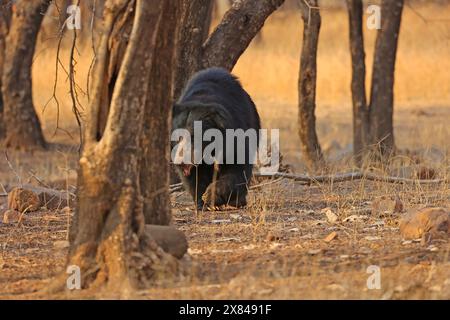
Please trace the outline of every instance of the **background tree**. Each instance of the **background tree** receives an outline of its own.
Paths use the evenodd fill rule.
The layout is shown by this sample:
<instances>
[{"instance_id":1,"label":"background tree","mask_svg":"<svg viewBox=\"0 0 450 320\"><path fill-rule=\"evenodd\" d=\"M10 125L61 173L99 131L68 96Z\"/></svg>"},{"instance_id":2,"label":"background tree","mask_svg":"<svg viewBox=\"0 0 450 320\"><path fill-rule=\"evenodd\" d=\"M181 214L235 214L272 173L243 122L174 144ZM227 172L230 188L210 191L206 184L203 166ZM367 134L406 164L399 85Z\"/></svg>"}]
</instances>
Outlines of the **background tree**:
<instances>
[{"instance_id":1,"label":"background tree","mask_svg":"<svg viewBox=\"0 0 450 320\"><path fill-rule=\"evenodd\" d=\"M3 106L2 89L1 91L2 85L2 79L4 59L4 53L6 45L6 39L9 29L10 22L12 10L11 12L11 3L7 0L1 0L0 3L0 140L4 138L5 130L3 120Z\"/></svg>"},{"instance_id":2,"label":"background tree","mask_svg":"<svg viewBox=\"0 0 450 320\"><path fill-rule=\"evenodd\" d=\"M175 97L178 97L187 81L196 71L213 66L222 67L231 71L239 58L262 27L267 18L279 7L283 4L284 0L244 0L235 2L225 14L222 20L206 40L201 36L205 34L206 22L211 11L207 9L211 4L211 0L184 0L182 5L183 11L179 37L180 40L175 79Z\"/></svg>"},{"instance_id":3,"label":"background tree","mask_svg":"<svg viewBox=\"0 0 450 320\"><path fill-rule=\"evenodd\" d=\"M31 1L21 0L17 0L13 5L13 11L8 34L6 38L6 47L4 53L2 80L2 94L4 106L4 110L3 121L6 129L5 144L8 147L23 149L45 148L45 142L41 127L33 105L32 97L31 68L37 36L43 17L49 5L50 0Z\"/></svg>"},{"instance_id":4,"label":"background tree","mask_svg":"<svg viewBox=\"0 0 450 320\"><path fill-rule=\"evenodd\" d=\"M298 89L299 97L298 130L301 143L302 154L308 166L312 169L320 167L323 163L323 157L316 131L315 107L317 68L317 53L319 34L321 22L320 13L318 9L317 0L309 0L308 3L301 1L299 2L304 26L302 47L301 51Z\"/></svg>"},{"instance_id":5,"label":"background tree","mask_svg":"<svg viewBox=\"0 0 450 320\"><path fill-rule=\"evenodd\" d=\"M404 0L382 0L381 5L381 28L378 32L375 45L374 60L371 87L370 102L367 106L365 88L365 57L362 27L363 8L361 0L346 0L349 14L350 36L350 47L352 62L352 91L354 135L354 153L357 164L360 164L364 154L375 149L382 156L388 156L394 151L393 110L393 94L395 63L400 25Z\"/></svg>"},{"instance_id":6,"label":"background tree","mask_svg":"<svg viewBox=\"0 0 450 320\"><path fill-rule=\"evenodd\" d=\"M78 200L75 217L70 229L70 246L68 265L77 265L81 268L82 284L84 288L106 284L109 289L114 289L147 285L152 280L160 276L175 273L177 265L172 257L165 254L156 244L151 235L144 227L144 206L153 203L152 197L169 191L167 183L152 194L148 193L149 184L158 184L157 179L143 181L146 169L165 171L168 163L149 157L159 153L164 154L168 153L167 132L159 131L169 125L172 82L167 80L167 73L170 74L175 52L175 29L179 20L177 1L117 0L106 0L103 13L104 29L100 40L92 77L90 92L91 98L84 130L84 141L78 178ZM99 140L97 134L97 120L104 84L104 72L109 66L108 47L117 19L131 3L133 7L134 15L130 37L113 87L105 130ZM153 141L147 141L145 135L163 137L164 143L156 146ZM169 219L153 209L152 214L159 219ZM160 104L164 106L166 113L162 114L162 109L149 110Z\"/></svg>"}]
</instances>

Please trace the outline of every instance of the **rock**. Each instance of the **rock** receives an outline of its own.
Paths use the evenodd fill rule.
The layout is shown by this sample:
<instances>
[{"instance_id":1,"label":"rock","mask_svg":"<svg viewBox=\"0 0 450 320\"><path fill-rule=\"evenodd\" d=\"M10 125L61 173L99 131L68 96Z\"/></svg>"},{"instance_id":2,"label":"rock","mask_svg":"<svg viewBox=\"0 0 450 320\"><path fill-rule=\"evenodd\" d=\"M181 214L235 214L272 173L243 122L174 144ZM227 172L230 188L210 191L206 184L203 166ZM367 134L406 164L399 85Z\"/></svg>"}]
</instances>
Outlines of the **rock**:
<instances>
[{"instance_id":1,"label":"rock","mask_svg":"<svg viewBox=\"0 0 450 320\"><path fill-rule=\"evenodd\" d=\"M22 212L26 211L29 212L38 210L40 208L41 204L40 200L37 194L30 190L16 187L11 190L8 194L8 208L14 210Z\"/></svg>"},{"instance_id":2,"label":"rock","mask_svg":"<svg viewBox=\"0 0 450 320\"><path fill-rule=\"evenodd\" d=\"M181 259L188 250L188 245L187 240L183 232L179 231L175 227L171 226L151 225L145 225L145 230L166 253L170 254L179 259Z\"/></svg>"},{"instance_id":3,"label":"rock","mask_svg":"<svg viewBox=\"0 0 450 320\"><path fill-rule=\"evenodd\" d=\"M333 231L324 238L324 241L328 243L329 242L330 242L336 238L337 236L337 232Z\"/></svg>"},{"instance_id":4,"label":"rock","mask_svg":"<svg viewBox=\"0 0 450 320\"><path fill-rule=\"evenodd\" d=\"M216 220L212 220L212 223L215 224L231 223L231 220L229 219L218 219Z\"/></svg>"},{"instance_id":5,"label":"rock","mask_svg":"<svg viewBox=\"0 0 450 320\"><path fill-rule=\"evenodd\" d=\"M330 208L325 208L320 211L325 214L327 218L327 219L330 223L334 223L338 220L338 216L334 213L332 211Z\"/></svg>"},{"instance_id":6,"label":"rock","mask_svg":"<svg viewBox=\"0 0 450 320\"><path fill-rule=\"evenodd\" d=\"M366 236L364 239L368 241L374 241L381 240L381 237L375 236Z\"/></svg>"},{"instance_id":7,"label":"rock","mask_svg":"<svg viewBox=\"0 0 450 320\"><path fill-rule=\"evenodd\" d=\"M24 220L24 216L23 214L21 218L21 213L17 211L13 210L6 210L3 215L3 220L1 221L5 224L7 224L19 222L19 218L22 222Z\"/></svg>"},{"instance_id":8,"label":"rock","mask_svg":"<svg viewBox=\"0 0 450 320\"><path fill-rule=\"evenodd\" d=\"M31 192L35 194L40 202L39 207L45 207L51 210L59 209L66 206L73 207L74 205L75 197L72 193L64 191L60 191L56 190L27 184L20 187L16 187L12 189L10 193L17 189L22 189L27 191L25 192Z\"/></svg>"},{"instance_id":9,"label":"rock","mask_svg":"<svg viewBox=\"0 0 450 320\"><path fill-rule=\"evenodd\" d=\"M383 196L376 198L372 203L372 208L371 213L374 215L380 215L396 213L400 213L404 211L404 207L402 202L401 201L397 196L393 199L389 197Z\"/></svg>"},{"instance_id":10,"label":"rock","mask_svg":"<svg viewBox=\"0 0 450 320\"><path fill-rule=\"evenodd\" d=\"M450 236L450 211L444 208L432 207L433 208L414 209L405 214L400 220L399 225L400 231L404 239L415 239L423 237L438 238Z\"/></svg>"},{"instance_id":11,"label":"rock","mask_svg":"<svg viewBox=\"0 0 450 320\"><path fill-rule=\"evenodd\" d=\"M69 241L65 240L60 240L62 241L57 241L53 242L53 247L60 249L68 248L70 246Z\"/></svg>"},{"instance_id":12,"label":"rock","mask_svg":"<svg viewBox=\"0 0 450 320\"><path fill-rule=\"evenodd\" d=\"M323 250L319 249L312 249L308 251L308 254L311 255L316 255L318 254Z\"/></svg>"}]
</instances>

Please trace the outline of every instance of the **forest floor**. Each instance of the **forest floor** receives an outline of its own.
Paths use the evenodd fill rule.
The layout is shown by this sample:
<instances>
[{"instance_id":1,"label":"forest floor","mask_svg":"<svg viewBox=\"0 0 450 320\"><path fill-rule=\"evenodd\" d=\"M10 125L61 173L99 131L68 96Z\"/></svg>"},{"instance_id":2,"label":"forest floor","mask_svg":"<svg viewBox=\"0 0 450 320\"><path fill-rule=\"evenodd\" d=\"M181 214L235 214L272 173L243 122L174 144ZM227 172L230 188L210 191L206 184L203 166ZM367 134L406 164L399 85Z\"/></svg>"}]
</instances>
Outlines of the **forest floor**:
<instances>
[{"instance_id":1,"label":"forest floor","mask_svg":"<svg viewBox=\"0 0 450 320\"><path fill-rule=\"evenodd\" d=\"M450 190L448 184L426 185L415 183L406 185L362 180L338 183L313 184L308 186L289 180L276 180L250 191L248 208L240 210L195 213L191 199L182 191L172 194L173 224L187 235L190 250L184 260L190 271L188 278L172 283L159 285L150 290L136 293L132 298L173 299L183 298L234 299L254 298L271 299L325 298L352 299L450 299L450 243L442 240L424 244L419 241L403 241L397 222L407 209L429 206L450 207ZM0 298L70 298L70 294L66 296L51 296L41 293L49 284L53 276L64 271L68 227L74 211L72 207L26 213L21 224L0 224ZM46 186L59 190L74 190L76 182L76 147L60 144L52 144L50 151L29 154L8 152L9 164L4 156L0 156L0 181L5 186L20 182ZM447 153L434 146L401 156L379 173L414 178L422 167L432 168L438 178L448 177L450 173ZM400 110L396 127L400 137L405 134L402 130L414 131L415 119L431 127L449 116L449 107L424 115ZM345 149L332 144L335 148L327 153L331 163L336 165L330 172L347 172L352 169L346 162ZM372 266L380 269L381 289L369 289L367 284ZM391 199L401 201L404 208L403 212L393 212ZM337 222L329 222L326 213L328 209L337 216ZM288 153L295 146L289 142L282 150L293 159L294 155ZM319 134L325 136L320 124L330 121L319 116ZM6 210L6 197L0 197L0 211ZM301 164L290 163L296 172L302 173ZM324 239L334 232L337 236L328 242ZM332 124L340 123L338 118L333 118ZM436 134L436 142L444 138ZM115 297L116 293L110 293L105 297Z\"/></svg>"}]
</instances>

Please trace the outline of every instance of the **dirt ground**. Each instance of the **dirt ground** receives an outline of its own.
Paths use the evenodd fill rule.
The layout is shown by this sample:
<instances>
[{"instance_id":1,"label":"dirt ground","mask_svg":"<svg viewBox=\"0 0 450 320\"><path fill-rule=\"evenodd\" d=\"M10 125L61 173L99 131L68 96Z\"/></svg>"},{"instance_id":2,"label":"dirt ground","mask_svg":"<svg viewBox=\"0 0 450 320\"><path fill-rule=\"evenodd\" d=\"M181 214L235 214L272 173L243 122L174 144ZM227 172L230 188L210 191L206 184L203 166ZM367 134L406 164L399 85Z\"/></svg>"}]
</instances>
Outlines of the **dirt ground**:
<instances>
[{"instance_id":1,"label":"dirt ground","mask_svg":"<svg viewBox=\"0 0 450 320\"><path fill-rule=\"evenodd\" d=\"M418 241L404 241L399 231L398 220L404 212L393 212L388 208L376 208L380 200L399 199L406 210L426 206L450 207L450 190L448 185L394 184L361 180L349 182L305 185L287 179L263 181L264 185L250 191L248 208L241 210L214 212L195 212L190 198L182 191L172 194L173 223L188 236L189 251L184 260L190 276L172 283L161 284L150 290L136 293L132 298L173 299L183 298L208 299L302 299L334 298L343 299L450 299L450 242L439 240L424 244ZM57 210L41 210L26 214L22 224L0 224L0 298L68 298L77 296L53 296L42 293L55 275L64 271L67 250L64 246L73 209L61 208ZM0 156L0 180L5 187L20 183L29 183L74 192L76 183L76 145L53 144L50 151L31 154L8 152L8 162L5 156ZM406 177L415 177L417 171L425 165L434 169L438 178L449 177L448 155L435 147L398 157L402 160L394 163L383 172ZM345 162L345 150L329 151L329 159L340 157L332 171L345 172L351 169ZM410 111L411 117L400 117L396 127L400 137L405 134L402 130L413 130L415 113ZM367 282L371 275L369 266L380 267L381 289L368 289ZM328 222L326 213L329 208L338 217L335 223ZM436 122L443 117L439 112L425 119ZM6 196L0 198L0 212L6 208ZM327 243L324 239L333 231L337 236ZM329 121L330 114L325 118L319 117L319 123ZM105 293L105 297L117 297L117 293ZM287 162L300 169L301 164ZM332 118L333 124L339 123L338 118ZM284 151L289 154L291 143ZM318 134L325 135L320 129Z\"/></svg>"}]
</instances>

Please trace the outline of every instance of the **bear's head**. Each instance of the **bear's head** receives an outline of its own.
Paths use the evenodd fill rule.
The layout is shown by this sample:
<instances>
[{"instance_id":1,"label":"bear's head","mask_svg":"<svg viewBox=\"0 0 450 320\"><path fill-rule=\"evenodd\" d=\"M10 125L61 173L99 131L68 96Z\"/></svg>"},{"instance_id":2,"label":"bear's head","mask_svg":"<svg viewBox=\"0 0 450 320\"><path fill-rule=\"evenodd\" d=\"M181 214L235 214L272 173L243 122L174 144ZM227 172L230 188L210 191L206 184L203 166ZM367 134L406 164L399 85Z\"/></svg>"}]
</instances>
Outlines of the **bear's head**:
<instances>
[{"instance_id":1,"label":"bear's head","mask_svg":"<svg viewBox=\"0 0 450 320\"><path fill-rule=\"evenodd\" d=\"M226 129L231 127L231 115L222 105L214 103L189 102L187 103L176 104L173 106L172 123L172 134L176 131L181 134L171 135L176 139L171 141L172 154L171 152L172 161L177 165L181 167L184 176L189 176L193 167L201 163L194 162L196 152L203 156L203 151L210 141L204 141L203 136L204 132L210 129L214 129L218 130L224 135ZM194 143L195 139L201 139L201 144ZM196 150L200 146L202 150ZM200 132L200 137L196 137ZM185 154L188 149L189 154Z\"/></svg>"}]
</instances>

